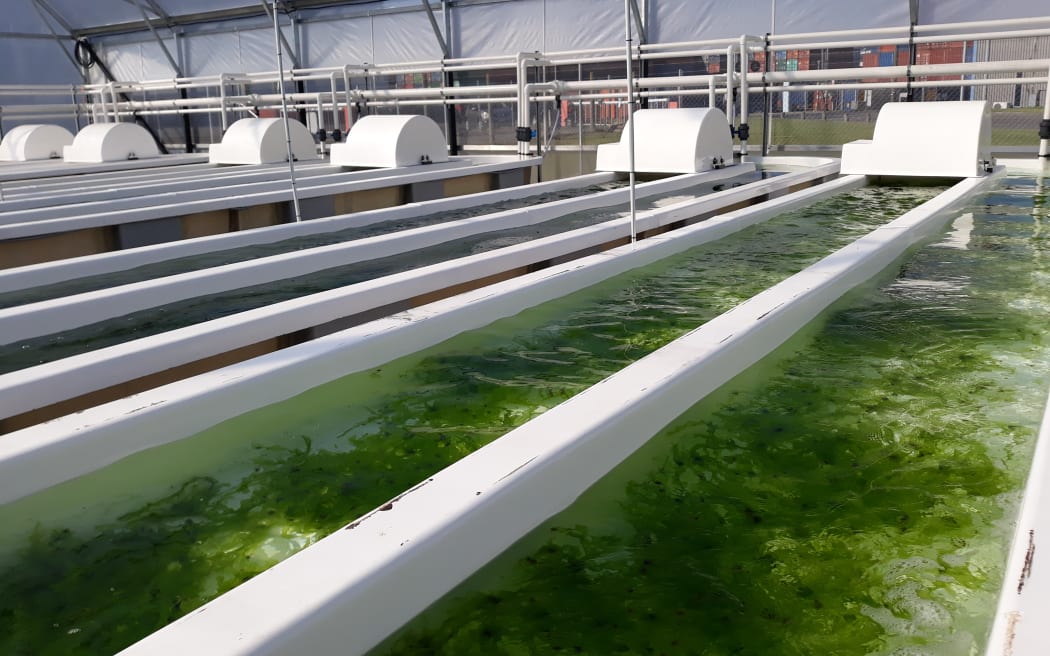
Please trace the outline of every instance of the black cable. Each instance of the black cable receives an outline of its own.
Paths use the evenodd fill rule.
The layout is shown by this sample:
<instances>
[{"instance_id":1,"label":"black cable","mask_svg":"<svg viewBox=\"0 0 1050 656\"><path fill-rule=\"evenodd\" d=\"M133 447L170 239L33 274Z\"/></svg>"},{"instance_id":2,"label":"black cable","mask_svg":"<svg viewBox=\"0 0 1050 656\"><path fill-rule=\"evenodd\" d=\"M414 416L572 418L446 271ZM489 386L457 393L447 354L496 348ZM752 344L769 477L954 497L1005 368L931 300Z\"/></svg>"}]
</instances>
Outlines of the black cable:
<instances>
[{"instance_id":1,"label":"black cable","mask_svg":"<svg viewBox=\"0 0 1050 656\"><path fill-rule=\"evenodd\" d=\"M82 65L89 68L96 64L109 83L116 81L109 68L98 56L90 42L86 39L81 39L76 42L74 51L78 62ZM143 117L133 111L132 115L135 122L147 130L154 140L162 154L169 154L168 150L159 136ZM132 102L125 92L120 92L120 97L126 102Z\"/></svg>"},{"instance_id":2,"label":"black cable","mask_svg":"<svg viewBox=\"0 0 1050 656\"><path fill-rule=\"evenodd\" d=\"M88 42L84 39L78 39L75 44L74 49L74 56L77 62L84 68L90 68L94 66L97 61L94 50Z\"/></svg>"}]
</instances>

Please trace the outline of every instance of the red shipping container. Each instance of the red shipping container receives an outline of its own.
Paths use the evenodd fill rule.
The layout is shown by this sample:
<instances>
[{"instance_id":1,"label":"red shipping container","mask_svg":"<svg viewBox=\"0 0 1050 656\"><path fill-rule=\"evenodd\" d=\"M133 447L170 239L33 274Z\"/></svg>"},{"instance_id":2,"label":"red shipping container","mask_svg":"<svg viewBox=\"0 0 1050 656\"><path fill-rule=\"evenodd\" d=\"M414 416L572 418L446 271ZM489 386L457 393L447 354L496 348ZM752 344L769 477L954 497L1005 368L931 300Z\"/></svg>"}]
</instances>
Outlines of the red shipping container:
<instances>
[{"instance_id":1,"label":"red shipping container","mask_svg":"<svg viewBox=\"0 0 1050 656\"><path fill-rule=\"evenodd\" d=\"M879 52L871 52L862 55L861 67L870 67L874 68L879 66Z\"/></svg>"},{"instance_id":2,"label":"red shipping container","mask_svg":"<svg viewBox=\"0 0 1050 656\"><path fill-rule=\"evenodd\" d=\"M909 64L909 58L910 60L909 52L906 50L901 51L899 50L897 54L897 65L904 66Z\"/></svg>"},{"instance_id":3,"label":"red shipping container","mask_svg":"<svg viewBox=\"0 0 1050 656\"><path fill-rule=\"evenodd\" d=\"M895 45L883 45L881 46L880 47L880 52L891 52L895 51L896 47Z\"/></svg>"},{"instance_id":4,"label":"red shipping container","mask_svg":"<svg viewBox=\"0 0 1050 656\"><path fill-rule=\"evenodd\" d=\"M798 60L798 70L810 70L810 60L808 56L805 57Z\"/></svg>"}]
</instances>

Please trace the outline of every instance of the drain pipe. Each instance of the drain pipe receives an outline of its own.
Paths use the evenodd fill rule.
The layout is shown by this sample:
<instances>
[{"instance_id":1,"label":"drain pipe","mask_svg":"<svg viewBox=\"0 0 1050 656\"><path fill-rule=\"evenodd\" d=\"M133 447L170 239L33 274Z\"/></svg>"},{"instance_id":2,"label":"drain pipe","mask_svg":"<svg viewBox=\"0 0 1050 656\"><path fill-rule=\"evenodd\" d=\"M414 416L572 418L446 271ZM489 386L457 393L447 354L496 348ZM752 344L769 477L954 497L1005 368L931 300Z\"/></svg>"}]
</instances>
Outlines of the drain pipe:
<instances>
[{"instance_id":1,"label":"drain pipe","mask_svg":"<svg viewBox=\"0 0 1050 656\"><path fill-rule=\"evenodd\" d=\"M726 109L725 113L730 126L731 138L736 135L736 130L734 126L734 116L735 112L733 95L734 77L734 62L737 45L734 43L727 46L726 51Z\"/></svg>"},{"instance_id":2,"label":"drain pipe","mask_svg":"<svg viewBox=\"0 0 1050 656\"><path fill-rule=\"evenodd\" d=\"M748 123L749 113L749 88L748 84L749 62L747 39L747 35L741 35L739 43L740 67L740 115L737 133L739 137L741 146L741 162L748 154L749 127Z\"/></svg>"},{"instance_id":3,"label":"drain pipe","mask_svg":"<svg viewBox=\"0 0 1050 656\"><path fill-rule=\"evenodd\" d=\"M749 91L748 76L750 72L750 62L748 42L764 42L763 38L750 35L742 34L739 40L740 66L740 111L739 126L737 131L741 144L741 157L746 157L748 153L749 125Z\"/></svg>"},{"instance_id":4,"label":"drain pipe","mask_svg":"<svg viewBox=\"0 0 1050 656\"><path fill-rule=\"evenodd\" d=\"M351 71L353 70L368 75L368 67L364 66L344 65L342 72L344 81L346 104L347 109L346 114L345 124L346 133L348 133L354 124L354 106L365 101L363 94L360 90L351 88Z\"/></svg>"},{"instance_id":5,"label":"drain pipe","mask_svg":"<svg viewBox=\"0 0 1050 656\"><path fill-rule=\"evenodd\" d=\"M334 137L341 134L340 130L338 85L337 80L339 76L339 72L332 72L330 78L330 86L332 106L332 127L333 141L340 141Z\"/></svg>"},{"instance_id":6,"label":"drain pipe","mask_svg":"<svg viewBox=\"0 0 1050 656\"><path fill-rule=\"evenodd\" d=\"M637 239L636 226L636 191L635 154L635 135L633 119L634 101L634 87L631 19L631 0L625 0L625 37L627 88L627 121L628 143L629 195L630 217L630 233L631 245L635 244Z\"/></svg>"},{"instance_id":7,"label":"drain pipe","mask_svg":"<svg viewBox=\"0 0 1050 656\"><path fill-rule=\"evenodd\" d=\"M228 127L227 113L226 86L226 81L229 74L223 73L219 75L220 107L220 120L221 130L224 135Z\"/></svg>"},{"instance_id":8,"label":"drain pipe","mask_svg":"<svg viewBox=\"0 0 1050 656\"><path fill-rule=\"evenodd\" d=\"M520 103L519 110L521 119L520 123L527 126L531 126L531 114L530 103L526 100L531 97L532 93L538 91L546 91L551 92L558 96L562 95L565 88L564 82L555 80L556 81L529 83L525 85L523 91L526 102ZM519 150L519 154L528 155L530 143L526 143L526 149L524 153ZM542 136L539 143L542 145ZM530 130L530 142L531 140L531 127Z\"/></svg>"},{"instance_id":9,"label":"drain pipe","mask_svg":"<svg viewBox=\"0 0 1050 656\"><path fill-rule=\"evenodd\" d=\"M118 98L116 90L116 86L114 82L110 82L107 84L113 109L113 122L118 123L120 122L119 107Z\"/></svg>"},{"instance_id":10,"label":"drain pipe","mask_svg":"<svg viewBox=\"0 0 1050 656\"><path fill-rule=\"evenodd\" d=\"M287 101L284 76L283 59L279 29L277 0L272 0L273 8L274 36L277 58L284 130L286 139L286 149L295 220L298 224L302 220L295 178L294 160L291 142ZM225 117L225 110L222 115Z\"/></svg>"},{"instance_id":11,"label":"drain pipe","mask_svg":"<svg viewBox=\"0 0 1050 656\"><path fill-rule=\"evenodd\" d=\"M1043 118L1040 124L1039 133L1040 137L1039 158L1045 159L1050 161L1050 70L1048 70L1048 79L1044 109Z\"/></svg>"},{"instance_id":12,"label":"drain pipe","mask_svg":"<svg viewBox=\"0 0 1050 656\"><path fill-rule=\"evenodd\" d=\"M548 61L541 58L538 52L528 53L521 52L516 55L518 98L518 126L516 130L516 137L518 145L518 154L522 156L529 156L530 144L532 135L528 106L529 100L527 78L527 69L530 64L535 65Z\"/></svg>"},{"instance_id":13,"label":"drain pipe","mask_svg":"<svg viewBox=\"0 0 1050 656\"><path fill-rule=\"evenodd\" d=\"M715 108L716 98L716 76L713 75L709 77L708 84L708 92L709 108Z\"/></svg>"}]
</instances>

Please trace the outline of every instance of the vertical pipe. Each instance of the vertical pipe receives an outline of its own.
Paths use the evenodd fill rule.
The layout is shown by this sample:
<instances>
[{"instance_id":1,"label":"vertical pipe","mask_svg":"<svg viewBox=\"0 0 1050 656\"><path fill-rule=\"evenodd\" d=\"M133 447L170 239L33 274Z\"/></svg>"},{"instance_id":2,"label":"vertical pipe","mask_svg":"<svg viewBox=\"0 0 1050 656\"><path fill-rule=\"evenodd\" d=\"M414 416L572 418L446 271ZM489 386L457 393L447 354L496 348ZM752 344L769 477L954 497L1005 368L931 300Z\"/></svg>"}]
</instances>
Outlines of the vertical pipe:
<instances>
[{"instance_id":1,"label":"vertical pipe","mask_svg":"<svg viewBox=\"0 0 1050 656\"><path fill-rule=\"evenodd\" d=\"M295 219L296 222L301 222L301 214L295 179L294 160L292 149L284 77L283 58L280 40L277 5L277 0L272 0L275 41L280 87L283 122L286 140L286 148ZM225 122L225 111L223 115Z\"/></svg>"},{"instance_id":2,"label":"vertical pipe","mask_svg":"<svg viewBox=\"0 0 1050 656\"><path fill-rule=\"evenodd\" d=\"M338 91L338 84L337 79L339 74L336 72L332 72L330 78L330 85L332 104L332 130L340 130Z\"/></svg>"},{"instance_id":3,"label":"vertical pipe","mask_svg":"<svg viewBox=\"0 0 1050 656\"><path fill-rule=\"evenodd\" d=\"M716 85L715 76L709 76L708 87L708 96L709 108L715 108L716 100Z\"/></svg>"},{"instance_id":4,"label":"vertical pipe","mask_svg":"<svg viewBox=\"0 0 1050 656\"><path fill-rule=\"evenodd\" d=\"M576 100L576 109L575 116L577 124L578 140L578 174L582 176L584 171L583 140L583 100ZM582 63L578 65L578 80L582 82Z\"/></svg>"},{"instance_id":5,"label":"vertical pipe","mask_svg":"<svg viewBox=\"0 0 1050 656\"><path fill-rule=\"evenodd\" d=\"M186 113L182 113L182 120L185 142L185 153L189 154L195 151L192 135L192 127L190 115ZM184 88L179 88L179 95L183 100L188 98L187 90Z\"/></svg>"},{"instance_id":6,"label":"vertical pipe","mask_svg":"<svg viewBox=\"0 0 1050 656\"><path fill-rule=\"evenodd\" d=\"M73 105L74 113L74 122L77 133L80 129L80 109L79 104L77 99L76 88L74 85L71 85L71 96Z\"/></svg>"},{"instance_id":7,"label":"vertical pipe","mask_svg":"<svg viewBox=\"0 0 1050 656\"><path fill-rule=\"evenodd\" d=\"M740 106L739 133L741 145L741 156L746 157L748 153L748 147L747 143L749 138L748 117L749 119L749 89L748 85L749 63L749 50L747 44L747 37L743 34L740 38Z\"/></svg>"},{"instance_id":8,"label":"vertical pipe","mask_svg":"<svg viewBox=\"0 0 1050 656\"><path fill-rule=\"evenodd\" d=\"M630 0L625 0L625 25L626 47L627 91L628 166L629 170L630 235L632 244L636 243L636 213L635 138L633 118L634 88L632 53L632 40Z\"/></svg>"},{"instance_id":9,"label":"vertical pipe","mask_svg":"<svg viewBox=\"0 0 1050 656\"><path fill-rule=\"evenodd\" d=\"M1044 108L1043 119L1040 125L1040 143L1038 157L1045 159L1050 159L1050 80L1048 80L1044 101ZM1050 77L1050 70L1048 70L1048 77Z\"/></svg>"},{"instance_id":10,"label":"vertical pipe","mask_svg":"<svg viewBox=\"0 0 1050 656\"><path fill-rule=\"evenodd\" d=\"M446 138L450 156L454 156L459 155L460 151L456 114L456 108L454 104L444 103L446 122ZM448 88L454 87L455 83L454 72L446 70L442 73L441 84ZM442 66L444 69L444 60L442 60Z\"/></svg>"},{"instance_id":11,"label":"vertical pipe","mask_svg":"<svg viewBox=\"0 0 1050 656\"><path fill-rule=\"evenodd\" d=\"M113 109L113 122L118 123L120 122L118 98L116 90L116 86L114 82L109 82L108 88Z\"/></svg>"},{"instance_id":12,"label":"vertical pipe","mask_svg":"<svg viewBox=\"0 0 1050 656\"><path fill-rule=\"evenodd\" d=\"M228 126L227 124L226 101L226 73L219 75L220 114L220 122L222 134L224 135ZM283 72L282 74L282 92L283 94Z\"/></svg>"},{"instance_id":13,"label":"vertical pipe","mask_svg":"<svg viewBox=\"0 0 1050 656\"><path fill-rule=\"evenodd\" d=\"M735 135L734 124L734 105L733 94L734 78L733 71L735 59L736 44L730 44L726 50L727 54L726 65L726 78L727 82L726 89L726 99L725 103L727 119L730 125L731 130Z\"/></svg>"},{"instance_id":14,"label":"vertical pipe","mask_svg":"<svg viewBox=\"0 0 1050 656\"><path fill-rule=\"evenodd\" d=\"M765 74L763 77L763 109L764 113L763 118L763 136L761 152L762 156L768 156L770 148L772 127L772 110L773 96L768 90ZM771 65L770 34L766 34L765 41L764 70L767 74L771 69ZM775 16L775 0L774 1L774 18Z\"/></svg>"},{"instance_id":15,"label":"vertical pipe","mask_svg":"<svg viewBox=\"0 0 1050 656\"><path fill-rule=\"evenodd\" d=\"M347 134L353 123L353 111L351 85L351 80L349 70L349 65L344 65L343 70L344 87L346 107L345 122L345 128Z\"/></svg>"}]
</instances>

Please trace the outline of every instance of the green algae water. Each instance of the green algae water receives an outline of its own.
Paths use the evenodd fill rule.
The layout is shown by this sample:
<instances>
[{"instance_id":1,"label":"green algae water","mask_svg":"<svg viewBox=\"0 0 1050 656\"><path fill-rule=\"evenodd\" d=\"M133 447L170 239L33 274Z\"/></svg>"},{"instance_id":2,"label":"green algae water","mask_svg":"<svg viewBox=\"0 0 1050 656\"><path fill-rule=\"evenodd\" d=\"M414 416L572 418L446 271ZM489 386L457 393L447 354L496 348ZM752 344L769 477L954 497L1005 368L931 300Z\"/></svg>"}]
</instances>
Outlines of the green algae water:
<instances>
[{"instance_id":1,"label":"green algae water","mask_svg":"<svg viewBox=\"0 0 1050 656\"><path fill-rule=\"evenodd\" d=\"M560 515L541 526L378 649L376 654L641 654L983 654L995 607L1013 522L1043 408L1050 369L1050 344L1044 332L1050 307L1050 242L1043 226L1050 217L1046 193L1027 180L1013 178L958 219L947 238L916 253L890 283L840 303L817 334L801 338L684 414Z\"/></svg>"},{"instance_id":2,"label":"green algae water","mask_svg":"<svg viewBox=\"0 0 1050 656\"><path fill-rule=\"evenodd\" d=\"M456 258L489 251L604 222L625 216L627 205L621 204L575 212L536 225L480 234L396 255L335 267L305 275L198 297L140 311L89 325L0 346L0 374L56 360L280 302L426 266ZM392 228L403 229L450 220L447 214L399 222L393 227L389 222L319 237L343 241L388 233ZM734 183L728 180L700 185L638 200L638 210L645 210L701 196ZM245 259L244 253L232 256L224 252L189 259L199 268L221 264L216 258ZM134 273L97 277L87 282L63 283L61 288L68 291L69 285L98 284L101 279L115 282L117 278L139 275ZM233 252L248 251L258 256L270 249L288 249L283 241L276 245L255 246ZM499 205L503 210L520 205L516 202ZM316 240L318 235L291 241ZM167 267L171 263L161 263L155 267ZM759 178L760 173L742 179ZM185 266L180 261L171 266Z\"/></svg>"},{"instance_id":3,"label":"green algae water","mask_svg":"<svg viewBox=\"0 0 1050 656\"><path fill-rule=\"evenodd\" d=\"M660 263L466 334L411 357L317 388L295 399L234 419L188 440L131 457L103 471L1 508L0 521L7 527L0 576L0 654L95 654L118 650L287 557L516 426L932 196L937 189L870 188L842 195Z\"/></svg>"}]
</instances>

